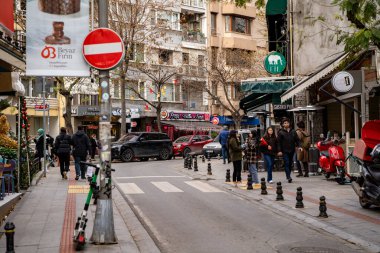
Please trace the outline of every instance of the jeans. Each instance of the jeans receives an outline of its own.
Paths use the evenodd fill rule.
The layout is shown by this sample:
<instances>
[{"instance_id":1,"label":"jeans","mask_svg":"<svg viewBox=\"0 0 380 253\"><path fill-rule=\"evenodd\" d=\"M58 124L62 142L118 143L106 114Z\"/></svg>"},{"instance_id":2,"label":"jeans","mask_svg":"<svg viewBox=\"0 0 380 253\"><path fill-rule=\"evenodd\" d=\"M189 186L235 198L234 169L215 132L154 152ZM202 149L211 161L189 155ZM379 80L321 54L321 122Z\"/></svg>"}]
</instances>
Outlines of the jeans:
<instances>
[{"instance_id":1,"label":"jeans","mask_svg":"<svg viewBox=\"0 0 380 253\"><path fill-rule=\"evenodd\" d=\"M273 155L265 154L264 155L264 160L266 165L267 171L267 182L272 181L272 174L274 163L274 157Z\"/></svg>"},{"instance_id":2,"label":"jeans","mask_svg":"<svg viewBox=\"0 0 380 253\"><path fill-rule=\"evenodd\" d=\"M253 183L258 184L259 182L258 177L258 173L257 168L255 164L249 164L248 167L250 174L251 174Z\"/></svg>"},{"instance_id":3,"label":"jeans","mask_svg":"<svg viewBox=\"0 0 380 253\"><path fill-rule=\"evenodd\" d=\"M240 181L241 181L241 175L242 165L242 161L240 160L236 160L238 161L233 161L233 182Z\"/></svg>"},{"instance_id":4,"label":"jeans","mask_svg":"<svg viewBox=\"0 0 380 253\"><path fill-rule=\"evenodd\" d=\"M82 164L80 164L80 161L86 161L86 156L82 157L83 156L76 156L74 157L75 159L75 165L76 177L82 176L80 177L83 179L85 179L86 170L86 166Z\"/></svg>"},{"instance_id":5,"label":"jeans","mask_svg":"<svg viewBox=\"0 0 380 253\"><path fill-rule=\"evenodd\" d=\"M226 145L222 145L222 151L223 163L226 163L226 159L228 158L228 150Z\"/></svg>"},{"instance_id":6,"label":"jeans","mask_svg":"<svg viewBox=\"0 0 380 253\"><path fill-rule=\"evenodd\" d=\"M69 171L70 159L70 154L64 154L66 155L61 154L59 155L58 155L60 166L60 171L63 178L64 174L62 173Z\"/></svg>"},{"instance_id":7,"label":"jeans","mask_svg":"<svg viewBox=\"0 0 380 253\"><path fill-rule=\"evenodd\" d=\"M293 162L294 152L288 153L289 152L284 152L283 155L283 157L285 165L285 169L286 177L288 180L291 179L291 169L293 166Z\"/></svg>"}]
</instances>

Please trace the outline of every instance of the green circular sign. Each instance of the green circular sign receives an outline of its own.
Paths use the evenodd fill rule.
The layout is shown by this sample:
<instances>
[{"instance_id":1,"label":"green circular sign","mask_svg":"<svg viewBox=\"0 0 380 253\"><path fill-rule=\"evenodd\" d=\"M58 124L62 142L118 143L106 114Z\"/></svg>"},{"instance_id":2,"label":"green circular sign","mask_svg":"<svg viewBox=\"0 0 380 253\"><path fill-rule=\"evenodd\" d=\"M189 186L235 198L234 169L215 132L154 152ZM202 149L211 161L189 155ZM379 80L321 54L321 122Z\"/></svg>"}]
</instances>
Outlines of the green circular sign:
<instances>
[{"instance_id":1,"label":"green circular sign","mask_svg":"<svg viewBox=\"0 0 380 253\"><path fill-rule=\"evenodd\" d=\"M266 71L271 74L279 74L283 72L285 70L286 66L286 60L284 56L280 53L276 52L271 52L265 57L264 62L264 66Z\"/></svg>"}]
</instances>

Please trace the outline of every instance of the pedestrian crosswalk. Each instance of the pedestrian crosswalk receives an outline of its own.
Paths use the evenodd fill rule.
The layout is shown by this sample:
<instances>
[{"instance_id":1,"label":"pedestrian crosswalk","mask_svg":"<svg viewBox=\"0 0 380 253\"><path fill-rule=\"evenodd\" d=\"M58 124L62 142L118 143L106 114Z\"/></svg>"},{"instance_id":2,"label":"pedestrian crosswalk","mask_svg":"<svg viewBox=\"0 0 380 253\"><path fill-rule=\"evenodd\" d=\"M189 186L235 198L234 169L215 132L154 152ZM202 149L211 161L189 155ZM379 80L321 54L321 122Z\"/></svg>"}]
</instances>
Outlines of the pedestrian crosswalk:
<instances>
[{"instance_id":1,"label":"pedestrian crosswalk","mask_svg":"<svg viewBox=\"0 0 380 253\"><path fill-rule=\"evenodd\" d=\"M186 191L184 190L189 188L184 185L183 189L181 189L169 182L163 181L153 181L149 183L162 192L167 193L182 193ZM207 183L199 181L184 181L185 184L201 192L206 193L217 193L224 192L224 191L212 186ZM124 194L132 195L133 194L143 194L145 193L143 189L144 185L139 186L135 183L118 183L119 186L121 190Z\"/></svg>"}]
</instances>

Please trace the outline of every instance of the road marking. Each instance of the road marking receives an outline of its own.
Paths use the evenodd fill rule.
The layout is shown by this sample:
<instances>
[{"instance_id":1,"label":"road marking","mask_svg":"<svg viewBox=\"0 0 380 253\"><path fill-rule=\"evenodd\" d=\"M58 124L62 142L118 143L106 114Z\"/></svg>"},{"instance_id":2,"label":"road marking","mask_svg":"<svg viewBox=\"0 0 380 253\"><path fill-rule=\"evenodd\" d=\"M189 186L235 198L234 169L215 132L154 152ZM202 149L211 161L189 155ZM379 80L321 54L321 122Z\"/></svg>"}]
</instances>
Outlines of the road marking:
<instances>
[{"instance_id":1,"label":"road marking","mask_svg":"<svg viewBox=\"0 0 380 253\"><path fill-rule=\"evenodd\" d=\"M203 192L223 192L223 191L212 186L206 183L198 181L185 181L185 183Z\"/></svg>"},{"instance_id":2,"label":"road marking","mask_svg":"<svg viewBox=\"0 0 380 253\"><path fill-rule=\"evenodd\" d=\"M116 179L132 179L147 178L183 178L187 176L136 176L134 177L116 177Z\"/></svg>"},{"instance_id":3,"label":"road marking","mask_svg":"<svg viewBox=\"0 0 380 253\"><path fill-rule=\"evenodd\" d=\"M183 192L182 190L173 185L168 182L150 182L154 185L159 189L164 192Z\"/></svg>"},{"instance_id":4,"label":"road marking","mask_svg":"<svg viewBox=\"0 0 380 253\"><path fill-rule=\"evenodd\" d=\"M128 194L143 194L144 192L134 183L119 183L120 188L122 189L123 193Z\"/></svg>"}]
</instances>

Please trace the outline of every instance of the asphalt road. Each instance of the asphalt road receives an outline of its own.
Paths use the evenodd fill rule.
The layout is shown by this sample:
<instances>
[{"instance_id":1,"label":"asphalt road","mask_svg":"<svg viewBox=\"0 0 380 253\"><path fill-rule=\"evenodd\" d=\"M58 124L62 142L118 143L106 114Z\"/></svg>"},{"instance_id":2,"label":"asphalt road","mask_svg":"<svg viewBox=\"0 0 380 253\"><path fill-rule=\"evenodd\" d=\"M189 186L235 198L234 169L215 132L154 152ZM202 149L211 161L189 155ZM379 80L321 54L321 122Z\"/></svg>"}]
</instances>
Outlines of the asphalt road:
<instances>
[{"instance_id":1,"label":"asphalt road","mask_svg":"<svg viewBox=\"0 0 380 253\"><path fill-rule=\"evenodd\" d=\"M244 199L222 189L211 185L205 180L195 180L177 171L176 168L183 165L183 160L158 161L152 160L146 162L112 163L116 171L113 176L118 187L131 204L136 213L143 221L150 235L156 242L162 252L173 253L247 252L365 252L356 246L305 225L287 217L276 213L256 201Z\"/></svg>"}]
</instances>

